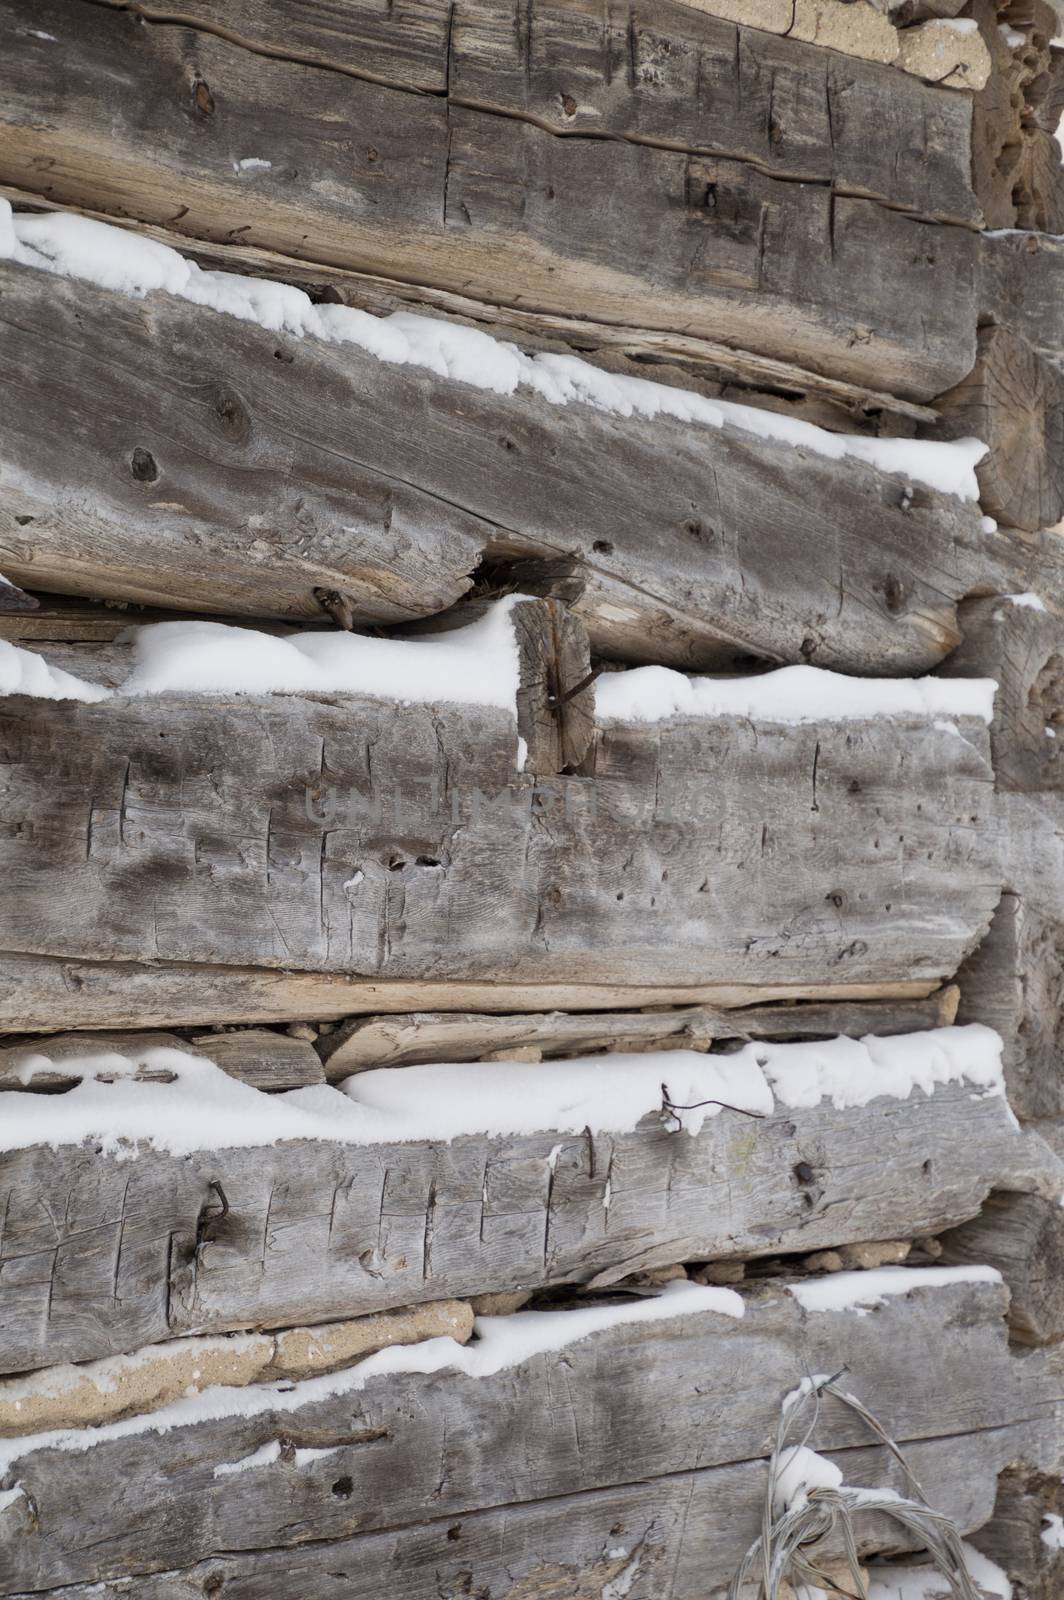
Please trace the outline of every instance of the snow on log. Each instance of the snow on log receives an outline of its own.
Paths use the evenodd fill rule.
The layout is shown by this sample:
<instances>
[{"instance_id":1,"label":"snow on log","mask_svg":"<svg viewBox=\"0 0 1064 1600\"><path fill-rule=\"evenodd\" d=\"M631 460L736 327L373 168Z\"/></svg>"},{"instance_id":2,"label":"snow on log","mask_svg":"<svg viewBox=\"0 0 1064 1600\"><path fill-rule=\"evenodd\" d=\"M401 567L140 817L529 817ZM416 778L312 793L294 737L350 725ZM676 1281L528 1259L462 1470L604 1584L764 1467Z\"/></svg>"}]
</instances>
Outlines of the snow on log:
<instances>
[{"instance_id":1,"label":"snow on log","mask_svg":"<svg viewBox=\"0 0 1064 1600\"><path fill-rule=\"evenodd\" d=\"M211 1032L186 1039L163 1033L71 1033L29 1042L0 1045L0 1091L31 1087L39 1093L69 1088L78 1078L128 1074L130 1060L139 1061L144 1081L152 1081L151 1069L144 1059L146 1052L174 1048L207 1058L232 1077L266 1092L293 1090L326 1082L322 1064L312 1042L267 1028L246 1028L228 1032ZM64 1063L73 1057L78 1063L77 1070L64 1069Z\"/></svg>"},{"instance_id":2,"label":"snow on log","mask_svg":"<svg viewBox=\"0 0 1064 1600\"><path fill-rule=\"evenodd\" d=\"M9 827L1 843L0 948L12 955L270 968L416 983L628 985L713 1001L712 985L794 998L928 991L953 973L988 924L1000 883L987 746L992 686L981 680L856 680L802 667L750 679L692 680L654 668L599 679L600 720L587 758L576 771L544 776L524 772L515 700L519 657L505 603L464 633L402 642L313 633L285 640L205 623L143 629L137 665L120 695L94 688L94 703L16 695L0 699L0 735ZM395 1009L419 1009L439 1002L407 993ZM375 694L335 692L373 682Z\"/></svg>"},{"instance_id":3,"label":"snow on log","mask_svg":"<svg viewBox=\"0 0 1064 1600\"><path fill-rule=\"evenodd\" d=\"M144 1051L126 1070L94 1076L69 1057L58 1065L79 1083L60 1096L18 1092L0 1095L0 1188L6 1221L0 1260L0 1370L19 1371L59 1361L92 1359L182 1333L321 1321L437 1299L563 1283L613 1282L634 1271L684 1261L811 1251L870 1239L927 1236L972 1217L993 1187L1059 1192L1060 1166L1040 1141L1021 1134L1000 1091L1000 1040L977 1027L862 1041L749 1045L737 1056L677 1052L582 1058L576 1061L415 1067L358 1073L344 1086L266 1095L177 1050Z\"/></svg>"},{"instance_id":4,"label":"snow on log","mask_svg":"<svg viewBox=\"0 0 1064 1600\"><path fill-rule=\"evenodd\" d=\"M415 23L382 21L375 6L358 5L344 22L301 20L297 48L288 7L249 5L248 34L233 33L232 8L207 1L203 27L151 26L144 10L83 13L60 0L18 0L4 10L1 59L0 180L32 191L46 163L50 198L178 226L189 239L238 239L326 265L353 266L491 299L519 299L540 309L692 332L925 400L958 382L972 363L974 330L973 273L981 208L970 182L971 101L886 69L723 23L664 1L604 29L599 13L537 4L519 31L491 3L461 7L452 30L446 5L419 8ZM375 30L384 69L366 76L365 29ZM113 85L105 126L88 85ZM891 261L891 271L869 274L869 260Z\"/></svg>"},{"instance_id":5,"label":"snow on log","mask_svg":"<svg viewBox=\"0 0 1064 1600\"><path fill-rule=\"evenodd\" d=\"M694 667L756 659L811 662L865 673L927 670L957 643L956 603L992 574L995 557L976 504L978 443L874 438L830 432L791 417L601 370L571 356L523 353L472 328L404 313L382 319L345 306L317 305L291 286L200 270L166 247L75 216L15 217L14 261L0 262L0 376L21 402L10 414L0 485L0 525L8 573L33 587L233 614L322 616L319 591L338 595L357 621L399 621L442 610L464 594L478 565L521 565L528 586L569 598L600 652ZM57 482L53 442L72 413L80 424L66 433L62 479Z\"/></svg>"},{"instance_id":6,"label":"snow on log","mask_svg":"<svg viewBox=\"0 0 1064 1600\"><path fill-rule=\"evenodd\" d=\"M432 1523L437 1592L450 1593L439 1567L454 1554L479 1588L482 1541L463 1519L496 1507L537 1515L533 1502L547 1498L559 1529L572 1540L571 1515L596 1506L596 1491L670 1501L681 1476L687 1500L714 1506L714 1515L691 1517L693 1549L617 1517L599 1551L626 1566L644 1543L649 1563L670 1543L675 1572L708 1543L741 1546L757 1529L766 1452L785 1394L813 1373L845 1371L847 1385L882 1418L919 1472L949 1440L951 1469L934 1475L935 1503L968 1526L985 1518L998 1471L1010 1458L1046 1459L1059 1442L1059 1382L1050 1362L1037 1353L1022 1362L1008 1352L1002 1316L1007 1297L988 1271L912 1272L876 1303L876 1272L862 1274L873 1311L806 1311L781 1281L745 1294L673 1283L659 1299L477 1320L473 1343L463 1346L445 1338L384 1351L333 1375L301 1382L212 1389L150 1414L99 1427L13 1439L3 1449L6 1537L0 1548L0 1592L11 1593L188 1568L215 1557L224 1568L286 1549L307 1577L286 1589L261 1578L258 1594L319 1594L314 1563L327 1551L331 1570L377 1571L370 1535L399 1526L409 1593L417 1593L425 1514L452 1524ZM867 1451L868 1431L847 1409L824 1403L816 1446L833 1454L849 1482L893 1483L886 1450ZM525 1558L521 1539L504 1539L500 1547L511 1569ZM106 1542L84 1540L85 1517L107 1530ZM862 1544L877 1549L875 1524L863 1524ZM695 1594L684 1578L673 1593ZM633 1459L643 1483L631 1488Z\"/></svg>"}]
</instances>

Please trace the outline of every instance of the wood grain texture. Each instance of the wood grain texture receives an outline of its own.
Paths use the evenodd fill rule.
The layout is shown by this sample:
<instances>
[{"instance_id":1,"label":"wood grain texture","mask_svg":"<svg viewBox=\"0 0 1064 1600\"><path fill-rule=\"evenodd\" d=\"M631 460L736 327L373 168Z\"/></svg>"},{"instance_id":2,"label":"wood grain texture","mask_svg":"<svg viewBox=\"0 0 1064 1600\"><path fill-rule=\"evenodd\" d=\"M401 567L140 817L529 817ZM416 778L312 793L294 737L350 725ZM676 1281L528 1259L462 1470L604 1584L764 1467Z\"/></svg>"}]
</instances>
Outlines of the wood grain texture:
<instances>
[{"instance_id":1,"label":"wood grain texture","mask_svg":"<svg viewBox=\"0 0 1064 1600\"><path fill-rule=\"evenodd\" d=\"M937 406L944 419L945 437L978 437L989 446L989 455L977 468L983 510L1005 527L1035 531L1055 525L1064 514L1064 376L1056 364L1007 328L990 325L979 330L976 364L962 383L938 399Z\"/></svg>"},{"instance_id":2,"label":"wood grain texture","mask_svg":"<svg viewBox=\"0 0 1064 1600\"><path fill-rule=\"evenodd\" d=\"M988 924L1000 882L985 724L961 718L959 738L923 716L797 726L729 717L601 726L582 772L537 779L516 770L516 723L503 709L304 696L165 696L87 704L9 698L0 705L0 743L9 827L0 845L5 892L0 910L0 950L83 960L188 962L357 975L377 980L639 986L762 986L814 997L821 986L935 983L952 974ZM934 809L919 797L933 784Z\"/></svg>"},{"instance_id":3,"label":"wood grain texture","mask_svg":"<svg viewBox=\"0 0 1064 1600\"><path fill-rule=\"evenodd\" d=\"M944 1289L916 1289L869 1314L804 1312L778 1287L749 1297L746 1317L739 1321L707 1312L653 1325L616 1327L491 1377L470 1378L451 1372L386 1375L356 1391L282 1411L137 1434L81 1452L29 1449L4 1476L19 1483L36 1519L14 1505L3 1512L19 1531L0 1550L2 1592L163 1570L216 1555L337 1540L450 1516L632 1484L634 1462L644 1483L727 1465L763 1465L783 1396L809 1372L847 1370L847 1381L876 1415L891 1417L893 1437L903 1445L953 1434L985 1441L988 1466L976 1478L992 1484L996 1433L1041 1435L1060 1423L1056 1373L1037 1353L1022 1362L1009 1354L1002 1317L1006 1295L996 1286L962 1284ZM819 1448L856 1453L869 1439L863 1423L829 1404L817 1435ZM272 1465L215 1478L216 1466L238 1462L280 1436L285 1454ZM83 1544L86 1515L108 1529L106 1543ZM324 1459L295 1466L295 1448L331 1450ZM700 1526L729 1520L698 1514Z\"/></svg>"},{"instance_id":4,"label":"wood grain texture","mask_svg":"<svg viewBox=\"0 0 1064 1600\"><path fill-rule=\"evenodd\" d=\"M611 1051L706 1047L715 1039L779 1038L787 1039L905 1033L953 1023L958 992L949 985L926 1000L782 1004L729 1011L710 1007L657 1008L645 1012L565 1013L490 1016L484 1014L431 1012L351 1018L317 1040L317 1048L330 1081L373 1067L484 1059L491 1051L533 1048L546 1058Z\"/></svg>"},{"instance_id":5,"label":"wood grain texture","mask_svg":"<svg viewBox=\"0 0 1064 1600\"><path fill-rule=\"evenodd\" d=\"M512 1600L563 1594L573 1600L600 1600L603 1588L619 1579L638 1600L723 1600L727 1579L758 1532L766 1465L762 1460L659 1477L650 1482L427 1521L418 1526L284 1548L219 1554L182 1570L62 1588L56 1600L196 1600L219 1589L236 1600L376 1600L398 1587L413 1600L457 1600L473 1591ZM935 1485L934 1504L966 1532L985 1523L993 1510L997 1471L1039 1446L1036 1428L1022 1426L909 1444L905 1453L922 1482ZM847 1482L904 1492L904 1482L882 1449L856 1448L837 1454ZM863 1551L900 1551L906 1543L896 1524L862 1518L859 1537ZM44 1591L37 1588L12 1600L38 1600ZM331 1492L312 1487L307 1498ZM1056 1590L1048 1590L1043 1600L1056 1600Z\"/></svg>"},{"instance_id":6,"label":"wood grain texture","mask_svg":"<svg viewBox=\"0 0 1064 1600\"><path fill-rule=\"evenodd\" d=\"M964 602L959 613L963 641L941 668L941 676L986 676L998 682L990 737L996 787L1001 791L1054 795L1064 792L1064 617L1058 609L1061 597L1049 590L1049 604L1015 603L1033 596L982 598Z\"/></svg>"},{"instance_id":7,"label":"wood grain texture","mask_svg":"<svg viewBox=\"0 0 1064 1600\"><path fill-rule=\"evenodd\" d=\"M1008 1467L1000 1476L993 1516L972 1538L973 1545L991 1559L1009 1576L1022 1600L1057 1600L1064 1580L1064 1549L1042 1537L1054 1525L1046 1519L1064 1516L1064 1461L1059 1460L1038 1471L1022 1463Z\"/></svg>"},{"instance_id":8,"label":"wood grain texture","mask_svg":"<svg viewBox=\"0 0 1064 1600\"><path fill-rule=\"evenodd\" d=\"M1060 920L1045 916L1022 897L1007 892L997 909L986 938L969 957L957 975L961 994L958 1019L961 1023L979 1021L995 1029L1003 1039L1008 1096L1015 1111L1023 1119L1064 1117L1064 928Z\"/></svg>"},{"instance_id":9,"label":"wood grain texture","mask_svg":"<svg viewBox=\"0 0 1064 1600\"><path fill-rule=\"evenodd\" d=\"M972 364L975 236L970 228L925 223L891 208L927 197L928 153L949 212L971 214L963 99L796 44L738 31L673 7L677 25L707 37L700 51L650 24L645 38L624 13L604 37L597 7L538 7L532 50L562 28L554 54L539 65L510 34L493 29L491 5L456 14L483 19L476 49L459 61L438 55L436 73L475 71L498 49L498 108L433 90L414 94L357 76L242 47L203 30L140 24L129 13L73 8L59 0L12 0L4 20L0 179L60 200L176 226L188 238L242 240L325 265L348 266L551 312L691 332L923 401L959 381ZM604 110L594 130L568 129L567 100L591 106L591 94ZM695 143L684 138L700 61L703 79ZM736 52L748 60L743 92L754 114L736 113ZM527 76L544 114L505 101L509 84L523 97ZM893 271L868 277L868 259L892 259ZM830 154L834 129L845 130L846 157ZM106 111L85 85L110 84ZM860 196L890 181L885 205ZM855 176L834 183L833 170L849 164ZM239 169L248 158L271 161L270 168ZM288 21L287 7L257 8ZM557 90L567 72L576 91Z\"/></svg>"},{"instance_id":10,"label":"wood grain texture","mask_svg":"<svg viewBox=\"0 0 1064 1600\"><path fill-rule=\"evenodd\" d=\"M1055 124L1044 112L1058 103L1061 66L1050 47L1058 22L1052 6L1043 0L1029 0L1016 20L1025 32L1022 46L1014 49L999 26L999 9L993 0L972 0L967 13L976 20L993 65L985 86L973 95L972 149L974 185L980 197L987 228L994 229L1014 227L1058 234L1064 229L1064 175L1061 171L1060 148L1054 140Z\"/></svg>"},{"instance_id":11,"label":"wood grain texture","mask_svg":"<svg viewBox=\"0 0 1064 1600\"><path fill-rule=\"evenodd\" d=\"M961 1265L986 1264L998 1268L1010 1289L1009 1324L1012 1339L1028 1345L1050 1344L1064 1339L1064 1212L1059 1202L1028 1194L1000 1193L989 1196L979 1216L941 1236L944 1261Z\"/></svg>"},{"instance_id":12,"label":"wood grain texture","mask_svg":"<svg viewBox=\"0 0 1064 1600\"><path fill-rule=\"evenodd\" d=\"M723 1110L695 1137L667 1132L659 1116L649 1117L632 1133L593 1137L552 1132L508 1138L467 1135L448 1144L352 1145L302 1141L173 1157L159 1151L110 1155L88 1148L37 1146L0 1157L0 1211L6 1218L0 1265L0 1371L17 1371L69 1360L88 1360L184 1333L313 1323L432 1300L562 1283L614 1282L634 1271L684 1261L765 1256L877 1239L929 1235L973 1217L992 1188L1036 1189L1060 1181L1048 1149L1018 1132L1003 1102L961 1086L850 1110L779 1108L762 1122ZM220 1218L215 1184L221 1184L230 1210Z\"/></svg>"},{"instance_id":13,"label":"wood grain texture","mask_svg":"<svg viewBox=\"0 0 1064 1600\"><path fill-rule=\"evenodd\" d=\"M526 391L503 396L376 359L353 347L296 340L159 295L139 300L52 277L0 263L0 376L17 402L8 414L0 482L0 533L7 573L26 586L224 613L322 617L315 588L343 592L362 621L395 621L444 609L466 592L479 561L523 562L523 587L565 594L601 653L692 667L766 660L802 661L863 673L924 671L957 643L956 603L992 573L992 557L976 505L848 459L838 461L734 429L608 415L584 405L553 406ZM65 441L61 482L54 457L59 436ZM560 590L549 579L560 563L568 574Z\"/></svg>"}]
</instances>

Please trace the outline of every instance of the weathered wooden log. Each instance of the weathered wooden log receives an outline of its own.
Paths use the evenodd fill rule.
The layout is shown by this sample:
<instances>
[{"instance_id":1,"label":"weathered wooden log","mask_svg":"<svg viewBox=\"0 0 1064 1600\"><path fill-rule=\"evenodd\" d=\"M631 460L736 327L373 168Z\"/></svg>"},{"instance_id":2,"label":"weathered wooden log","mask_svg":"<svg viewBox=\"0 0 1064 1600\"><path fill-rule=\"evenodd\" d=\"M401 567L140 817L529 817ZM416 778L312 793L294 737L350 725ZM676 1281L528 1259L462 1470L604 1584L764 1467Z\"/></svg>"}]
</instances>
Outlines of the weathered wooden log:
<instances>
[{"instance_id":1,"label":"weathered wooden log","mask_svg":"<svg viewBox=\"0 0 1064 1600\"><path fill-rule=\"evenodd\" d=\"M982 509L1004 526L1033 532L1053 525L1064 515L1064 376L1055 362L1030 346L1023 337L1004 327L990 325L979 330L977 360L970 375L935 402L944 419L946 437L980 437L989 447L989 454L977 468Z\"/></svg>"},{"instance_id":2,"label":"weathered wooden log","mask_svg":"<svg viewBox=\"0 0 1064 1600\"><path fill-rule=\"evenodd\" d=\"M546 1057L631 1049L704 1048L714 1040L852 1036L901 1033L951 1025L955 1019L959 990L950 985L924 1000L785 1004L728 1011L712 1007L662 1008L641 1012L561 1013L497 1016L472 1013L420 1013L383 1017L352 1018L320 1037L316 1046L329 1080L334 1082L351 1073L376 1067L484 1059L494 1051L532 1050Z\"/></svg>"},{"instance_id":3,"label":"weathered wooden log","mask_svg":"<svg viewBox=\"0 0 1064 1600\"><path fill-rule=\"evenodd\" d=\"M107 1080L107 1056L118 1052L127 1057L162 1048L177 1049L208 1058L229 1075L262 1091L275 1092L308 1087L325 1081L322 1064L311 1042L272 1030L248 1028L230 1032L214 1032L187 1039L163 1033L129 1034L78 1033L0 1046L0 1092L27 1087L39 1092L69 1088L82 1075L63 1070L62 1062L71 1059L99 1058L90 1075ZM56 1065L50 1068L40 1060L43 1056ZM153 1074L146 1070L140 1074L148 1082Z\"/></svg>"},{"instance_id":4,"label":"weathered wooden log","mask_svg":"<svg viewBox=\"0 0 1064 1600\"><path fill-rule=\"evenodd\" d=\"M1001 1035L1009 1101L1020 1118L1064 1117L1064 925L1045 916L1018 895L1004 894L985 938L957 973L961 995L957 1018L963 1023L980 1021Z\"/></svg>"},{"instance_id":5,"label":"weathered wooden log","mask_svg":"<svg viewBox=\"0 0 1064 1600\"><path fill-rule=\"evenodd\" d=\"M53 1033L56 1028L97 1029L279 1023L306 1018L333 1019L358 1014L398 1014L415 1010L543 1013L553 1010L591 1011L711 1005L718 1008L753 1007L794 1001L793 986L782 984L657 984L558 982L535 984L496 979L473 982L374 980L337 974L173 962L104 962L7 954L0 956L0 1029L15 1033ZM802 998L825 998L837 1003L886 1000L893 1004L923 1001L937 989L934 980L913 979L899 982L828 982L804 988Z\"/></svg>"},{"instance_id":6,"label":"weathered wooden log","mask_svg":"<svg viewBox=\"0 0 1064 1600\"><path fill-rule=\"evenodd\" d=\"M231 1392L234 1415L224 1415L224 1389L197 1418L195 1403L155 1415L141 1432L128 1424L100 1434L87 1452L45 1435L14 1441L5 1449L5 1486L22 1490L1 1512L11 1529L0 1551L0 1591L8 1593L189 1566L209 1556L330 1541L417 1523L428 1514L452 1516L632 1483L633 1461L644 1483L677 1473L751 1464L767 1453L784 1395L810 1373L846 1371L846 1381L902 1446L955 1433L985 1445L988 1465L977 1476L979 1496L991 1485L1001 1436L1039 1438L1060 1426L1057 1376L1037 1354L1022 1362L1008 1353L1001 1317L1006 1297L998 1285L962 1281L921 1288L915 1272L909 1294L885 1299L871 1314L806 1310L779 1285L741 1301L727 1291L701 1291L729 1311L697 1310L699 1291L685 1288L673 1303L693 1306L689 1314L651 1323L582 1317L586 1336L568 1344L538 1317L530 1349L498 1350L500 1370L477 1373L478 1347L453 1347L455 1372L442 1349L428 1371L404 1371L401 1351L379 1376L338 1376L323 1385ZM829 1401L817 1432L817 1447L839 1453L845 1470L869 1437L863 1422ZM506 1319L479 1327L499 1340L522 1336L523 1324ZM89 1517L108 1531L105 1544L83 1538ZM756 1526L760 1497L753 1494L741 1527ZM873 1276L867 1275L867 1299L877 1303Z\"/></svg>"},{"instance_id":7,"label":"weathered wooden log","mask_svg":"<svg viewBox=\"0 0 1064 1600\"><path fill-rule=\"evenodd\" d=\"M867 673L923 671L956 645L955 603L988 577L991 556L976 504L851 458L836 459L734 428L610 415L583 404L554 405L525 390L504 396L314 338L296 339L160 294L139 300L0 262L1 375L26 400L8 416L0 491L0 530L9 574L31 587L218 612L322 617L315 589L344 594L361 620L398 620L441 610L462 595L479 561L526 561L521 587L532 587L536 562L549 592L565 593L602 653L693 666L757 659L804 661ZM80 427L67 438L61 482L55 469L54 440L74 411Z\"/></svg>"},{"instance_id":8,"label":"weathered wooden log","mask_svg":"<svg viewBox=\"0 0 1064 1600\"><path fill-rule=\"evenodd\" d=\"M220 1589L234 1600L377 1600L399 1582L410 1600L455 1600L470 1593L537 1595L562 1591L573 1600L598 1600L611 1583L639 1583L638 1593L647 1600L724 1600L727 1581L759 1531L767 1465L761 1461L662 1476L649 1482L432 1520L390 1531L273 1549L218 1554L188 1568L147 1576L64 1586L55 1600L197 1600ZM933 1503L964 1532L984 1524L994 1508L995 1473L1025 1449L1032 1429L1019 1427L906 1444L906 1455L923 1484L934 1485ZM849 1483L907 1492L901 1473L882 1449L854 1448L837 1456ZM860 1518L859 1539L863 1551L897 1553L906 1545L898 1524ZM56 1591L35 1589L12 1600L37 1600ZM330 1494L325 1472L308 1492ZM839 1553L828 1543L825 1560ZM1054 1589L1043 1600L1057 1600Z\"/></svg>"},{"instance_id":9,"label":"weathered wooden log","mask_svg":"<svg viewBox=\"0 0 1064 1600\"><path fill-rule=\"evenodd\" d=\"M434 7L407 32L430 41L436 85L413 94L396 85L404 51L385 47L387 85L364 79L365 59L327 23L326 63L307 65L311 50L291 50L287 7L257 8L261 33L254 50L202 29L146 25L125 12L73 10L59 0L18 0L4 15L0 179L59 199L175 226L188 238L243 240L322 264L350 265L480 296L535 304L546 311L688 331L924 400L958 382L972 361L974 234L967 227L931 226L892 208L905 206L968 222L977 218L968 171L968 100L910 82L899 75L725 25L659 1L656 17L607 29L583 7L538 8L530 29L503 28L495 6L460 9L453 33L469 28L469 45L448 51L447 7ZM105 76L115 86L106 127L86 86ZM892 260L893 271L868 280L869 257ZM260 21L274 17L273 45ZM587 205L591 189L607 203ZM929 131L913 145L913 126Z\"/></svg>"},{"instance_id":10,"label":"weathered wooden log","mask_svg":"<svg viewBox=\"0 0 1064 1600\"><path fill-rule=\"evenodd\" d=\"M364 266L494 298L521 297L553 310L699 332L926 397L961 377L972 333L960 313L973 242L959 228L927 234L900 214L849 196L870 194L919 213L971 222L979 216L967 168L970 108L965 98L663 3L608 30L582 7L537 7L527 29L504 28L493 5L462 7L450 29L445 5L426 8L411 25L378 22L378 66L366 68L366 6L350 8L345 22L303 22L304 40L293 48L291 17L283 6L254 7L254 51L235 43L231 8L213 7L229 36L139 23L127 14L93 15L91 28L61 3L38 0L27 14L53 41L35 41L16 7L6 23L19 45L7 53L0 176L35 188L47 163L46 193L179 226L188 237L242 238L321 262ZM867 275L855 279L847 262L870 228L899 266L871 315ZM102 70L121 86L104 140L95 104L82 91ZM925 252L955 284L951 297L933 294ZM819 264L794 278L795 228ZM336 144L336 122L362 130L353 152ZM926 306L927 330L914 339L910 312L917 295ZM411 47L430 59L405 93ZM589 186L611 197L609 215L585 204ZM771 299L786 308L787 336L764 311ZM632 257L639 237L656 239L653 262ZM930 130L918 150L910 138L913 125ZM786 251L777 251L777 225L788 230ZM712 209L701 204L707 184L716 192ZM825 187L795 189L792 177ZM42 105L42 79L56 98Z\"/></svg>"},{"instance_id":11,"label":"weathered wooden log","mask_svg":"<svg viewBox=\"0 0 1064 1600\"><path fill-rule=\"evenodd\" d=\"M1061 1471L1064 1461L1060 1460L1040 1472L1026 1465L1008 1466L998 1479L998 1492L992 1518L971 1537L974 1546L1001 1567L1017 1588L1013 1591L1027 1600L1058 1600L1064 1575L1064 1476Z\"/></svg>"},{"instance_id":12,"label":"weathered wooden log","mask_svg":"<svg viewBox=\"0 0 1064 1600\"><path fill-rule=\"evenodd\" d=\"M1035 349L1059 358L1064 355L1064 239L1039 233L1007 230L995 232L981 237L978 297L980 315L1002 324Z\"/></svg>"},{"instance_id":13,"label":"weathered wooden log","mask_svg":"<svg viewBox=\"0 0 1064 1600\"><path fill-rule=\"evenodd\" d=\"M1064 1212L1058 1200L1012 1193L991 1195L978 1216L941 1236L943 1261L965 1265L983 1263L997 1267L1010 1288L1009 1324L1012 1337L1023 1344L1038 1345L1064 1340Z\"/></svg>"},{"instance_id":14,"label":"weathered wooden log","mask_svg":"<svg viewBox=\"0 0 1064 1600\"><path fill-rule=\"evenodd\" d=\"M178 693L88 704L11 697L0 703L8 830L0 845L5 888L0 914L0 949L84 960L191 962L341 973L383 980L584 984L773 986L795 998L847 993L842 985L935 983L954 972L989 922L999 882L985 723L964 714L943 733L933 713L796 725L738 716L677 716L661 722L604 722L582 772L538 779L517 771L514 715L496 706L403 704L359 696L184 696ZM917 797L934 788L934 809Z\"/></svg>"},{"instance_id":15,"label":"weathered wooden log","mask_svg":"<svg viewBox=\"0 0 1064 1600\"><path fill-rule=\"evenodd\" d=\"M959 611L963 642L942 667L943 676L967 677L977 673L994 679L998 685L991 728L991 746L996 788L1030 794L1064 791L1064 617L1057 608L1061 595L1051 596L1049 608L1036 592L1024 592L1016 595L964 602Z\"/></svg>"},{"instance_id":16,"label":"weathered wooden log","mask_svg":"<svg viewBox=\"0 0 1064 1600\"><path fill-rule=\"evenodd\" d=\"M992 1188L1036 1190L1060 1181L1047 1148L1019 1133L1002 1099L974 1094L969 1084L838 1111L829 1099L810 1109L782 1104L760 1122L725 1109L696 1136L668 1132L673 1119L647 1116L633 1133L569 1135L555 1131L509 1137L469 1134L445 1143L354 1144L314 1137L245 1148L193 1149L190 1153L45 1145L10 1150L0 1161L3 1231L0 1283L0 1371L19 1371L60 1361L92 1359L179 1334L332 1320L429 1300L565 1283L614 1282L633 1271L685 1261L801 1253L863 1240L931 1235L973 1217ZM160 1105L183 1106L176 1087Z\"/></svg>"}]
</instances>

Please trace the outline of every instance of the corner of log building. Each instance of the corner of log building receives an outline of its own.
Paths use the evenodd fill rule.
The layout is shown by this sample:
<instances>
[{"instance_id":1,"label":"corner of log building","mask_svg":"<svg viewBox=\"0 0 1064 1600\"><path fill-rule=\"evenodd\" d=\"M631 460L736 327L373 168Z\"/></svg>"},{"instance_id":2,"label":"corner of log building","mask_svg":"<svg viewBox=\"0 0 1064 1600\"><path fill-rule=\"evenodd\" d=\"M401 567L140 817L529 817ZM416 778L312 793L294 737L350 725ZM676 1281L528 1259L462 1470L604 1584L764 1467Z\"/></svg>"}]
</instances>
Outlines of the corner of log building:
<instances>
[{"instance_id":1,"label":"corner of log building","mask_svg":"<svg viewBox=\"0 0 1064 1600\"><path fill-rule=\"evenodd\" d=\"M0 1600L1060 1600L1064 1585L1064 13L1061 0L352 0L294 6L279 0L0 0Z\"/></svg>"}]
</instances>

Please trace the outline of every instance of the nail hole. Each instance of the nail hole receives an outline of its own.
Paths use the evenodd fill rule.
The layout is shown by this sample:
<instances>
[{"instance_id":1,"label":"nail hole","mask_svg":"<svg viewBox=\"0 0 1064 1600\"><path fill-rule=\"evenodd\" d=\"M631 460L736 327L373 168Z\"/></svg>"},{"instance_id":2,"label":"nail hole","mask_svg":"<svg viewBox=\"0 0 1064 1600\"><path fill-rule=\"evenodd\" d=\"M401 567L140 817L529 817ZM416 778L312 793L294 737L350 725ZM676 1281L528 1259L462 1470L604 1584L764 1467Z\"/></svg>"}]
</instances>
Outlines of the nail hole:
<instances>
[{"instance_id":1,"label":"nail hole","mask_svg":"<svg viewBox=\"0 0 1064 1600\"><path fill-rule=\"evenodd\" d=\"M609 540L596 540L593 544L593 551L599 554L606 555L612 555L614 552L614 545Z\"/></svg>"},{"instance_id":2,"label":"nail hole","mask_svg":"<svg viewBox=\"0 0 1064 1600\"><path fill-rule=\"evenodd\" d=\"M138 447L133 451L130 463L130 470L134 479L139 482L150 483L156 481L159 475L157 464L152 454L146 450Z\"/></svg>"}]
</instances>

